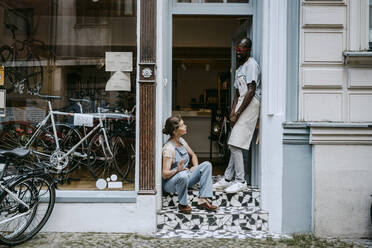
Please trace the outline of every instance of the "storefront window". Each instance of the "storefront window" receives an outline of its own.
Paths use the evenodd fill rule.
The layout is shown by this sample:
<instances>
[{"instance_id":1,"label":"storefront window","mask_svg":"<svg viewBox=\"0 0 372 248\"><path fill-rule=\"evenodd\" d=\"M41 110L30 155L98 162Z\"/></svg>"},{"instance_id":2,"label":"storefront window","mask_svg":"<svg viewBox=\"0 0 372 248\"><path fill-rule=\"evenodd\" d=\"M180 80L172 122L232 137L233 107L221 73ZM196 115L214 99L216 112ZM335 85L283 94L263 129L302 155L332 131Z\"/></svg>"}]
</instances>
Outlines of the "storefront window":
<instances>
[{"instance_id":1,"label":"storefront window","mask_svg":"<svg viewBox=\"0 0 372 248\"><path fill-rule=\"evenodd\" d=\"M134 190L135 158L136 54L137 49L136 26L136 0L83 0L75 1L53 0L0 0L0 65L4 71L4 81L0 88L6 90L5 116L0 117L0 148L8 149L20 146L27 146L34 152L25 160L30 163L48 162L54 170L57 177L65 180L60 189L95 190ZM53 131L51 119L38 131L38 123L47 118L50 111L48 101L53 110L60 113L54 113L56 134ZM59 156L66 158L58 162L54 158ZM93 129L102 122L103 128ZM44 97L49 95L57 97Z\"/></svg>"}]
</instances>

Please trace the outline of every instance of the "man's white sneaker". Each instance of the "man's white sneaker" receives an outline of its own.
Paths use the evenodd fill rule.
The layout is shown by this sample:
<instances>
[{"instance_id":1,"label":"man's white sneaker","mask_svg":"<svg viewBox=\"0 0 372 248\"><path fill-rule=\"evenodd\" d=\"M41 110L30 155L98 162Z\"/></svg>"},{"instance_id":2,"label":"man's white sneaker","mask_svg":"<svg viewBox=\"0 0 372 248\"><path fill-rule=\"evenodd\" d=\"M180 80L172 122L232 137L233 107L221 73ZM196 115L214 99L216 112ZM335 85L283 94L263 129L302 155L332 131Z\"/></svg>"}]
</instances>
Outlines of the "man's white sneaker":
<instances>
[{"instance_id":1,"label":"man's white sneaker","mask_svg":"<svg viewBox=\"0 0 372 248\"><path fill-rule=\"evenodd\" d=\"M223 177L222 179L221 179L217 182L214 184L213 185L213 189L216 190L223 190L227 188L231 185L231 182L226 181Z\"/></svg>"},{"instance_id":2,"label":"man's white sneaker","mask_svg":"<svg viewBox=\"0 0 372 248\"><path fill-rule=\"evenodd\" d=\"M237 181L232 184L232 185L225 189L225 192L228 194L233 194L238 192L243 191L247 189L247 185L245 181L244 183L240 182Z\"/></svg>"}]
</instances>

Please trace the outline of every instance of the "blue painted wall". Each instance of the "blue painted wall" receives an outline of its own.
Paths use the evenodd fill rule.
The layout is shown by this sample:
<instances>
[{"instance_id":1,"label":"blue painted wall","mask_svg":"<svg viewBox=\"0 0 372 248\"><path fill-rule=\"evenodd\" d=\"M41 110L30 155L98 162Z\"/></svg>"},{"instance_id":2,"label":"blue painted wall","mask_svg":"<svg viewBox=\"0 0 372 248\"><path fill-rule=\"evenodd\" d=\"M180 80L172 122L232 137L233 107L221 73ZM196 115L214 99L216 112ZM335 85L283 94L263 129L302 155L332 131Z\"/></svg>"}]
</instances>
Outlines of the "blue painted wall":
<instances>
[{"instance_id":1,"label":"blue painted wall","mask_svg":"<svg viewBox=\"0 0 372 248\"><path fill-rule=\"evenodd\" d=\"M309 142L309 128L304 124L295 123L293 124L285 124L283 141L284 145L283 150L283 212L282 228L284 233L307 233L312 232L312 148Z\"/></svg>"}]
</instances>

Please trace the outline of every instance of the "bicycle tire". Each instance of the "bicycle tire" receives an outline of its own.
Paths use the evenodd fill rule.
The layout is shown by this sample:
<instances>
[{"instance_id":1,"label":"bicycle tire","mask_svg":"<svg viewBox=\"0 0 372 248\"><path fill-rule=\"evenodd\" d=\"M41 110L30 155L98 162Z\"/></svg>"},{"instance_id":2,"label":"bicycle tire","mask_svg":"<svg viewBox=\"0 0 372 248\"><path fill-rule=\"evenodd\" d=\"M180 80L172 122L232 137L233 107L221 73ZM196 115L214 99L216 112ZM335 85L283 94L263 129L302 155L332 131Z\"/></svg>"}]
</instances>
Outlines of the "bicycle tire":
<instances>
[{"instance_id":1,"label":"bicycle tire","mask_svg":"<svg viewBox=\"0 0 372 248\"><path fill-rule=\"evenodd\" d=\"M88 153L88 169L93 178L98 179L103 179L110 178L114 174L118 176L123 177L122 173L119 171L117 163L117 154L120 148L119 148L118 144L115 144L116 138L108 138L109 144L112 150L114 156L111 157L106 145L104 141L103 134L97 133L92 139L89 144L88 150L87 155Z\"/></svg>"},{"instance_id":2,"label":"bicycle tire","mask_svg":"<svg viewBox=\"0 0 372 248\"><path fill-rule=\"evenodd\" d=\"M39 57L32 54L27 55L27 61L28 65L25 69L26 79L26 84L28 93L33 94L38 94L40 91L42 87L43 83L43 70Z\"/></svg>"},{"instance_id":3,"label":"bicycle tire","mask_svg":"<svg viewBox=\"0 0 372 248\"><path fill-rule=\"evenodd\" d=\"M17 69L13 67L5 67L4 74L4 88L6 89L7 93L9 93L13 92L15 88L15 84L17 79L16 72ZM14 60L14 53L12 48L6 45L0 47L0 64L5 65L6 62L10 62Z\"/></svg>"},{"instance_id":4,"label":"bicycle tire","mask_svg":"<svg viewBox=\"0 0 372 248\"><path fill-rule=\"evenodd\" d=\"M53 210L55 203L55 185L52 181L50 177L46 175L30 175L26 176L22 176L18 179L11 182L12 183L6 187L14 193L18 186L22 184L32 188L33 194L32 193L34 202L32 206L33 206L32 216L22 228L14 237L4 236L4 231L0 230L0 243L13 246L21 244L27 241L36 235L46 223L50 216ZM48 198L46 201L47 207L45 213L42 214L40 221L36 218L38 210L40 210L41 206L40 201L41 197ZM0 203L4 202L7 196L9 196L7 192L3 191L0 195ZM46 194L49 192L49 195Z\"/></svg>"},{"instance_id":5,"label":"bicycle tire","mask_svg":"<svg viewBox=\"0 0 372 248\"><path fill-rule=\"evenodd\" d=\"M117 137L114 143L113 148L114 157L116 162L116 168L123 182L125 180L129 182L133 182L134 180L134 174L130 175L131 170L134 168L135 160L135 143L129 139L125 139L125 138L118 136L120 137ZM131 178L127 177L131 176Z\"/></svg>"},{"instance_id":6,"label":"bicycle tire","mask_svg":"<svg viewBox=\"0 0 372 248\"><path fill-rule=\"evenodd\" d=\"M56 150L56 146L52 125L47 127L42 129L42 130L29 146L28 148L32 151L31 153L35 156L34 161L50 163L50 157ZM74 128L68 125L64 124L55 124L60 147L60 151L65 152L65 153L77 143L81 140L81 134ZM87 162L83 162L81 157L74 156L77 154L73 153L68 156L68 164L61 172L66 175L71 172L79 165L87 165ZM80 145L74 150L82 154L86 154L83 144Z\"/></svg>"},{"instance_id":7,"label":"bicycle tire","mask_svg":"<svg viewBox=\"0 0 372 248\"><path fill-rule=\"evenodd\" d=\"M8 121L10 122L5 122L1 123L3 127L3 132L2 130L3 135L1 135L0 140L0 149L13 149L19 147L25 146L31 137L34 132L36 131L36 127L30 123L29 122L21 121Z\"/></svg>"},{"instance_id":8,"label":"bicycle tire","mask_svg":"<svg viewBox=\"0 0 372 248\"><path fill-rule=\"evenodd\" d=\"M21 218L24 219L23 216L16 217L20 214L23 214L26 209L25 208L21 209L22 205L18 204L14 200L8 193L4 191L4 193L0 195L0 222L4 221L8 218L15 218L18 222ZM28 227L34 217L36 213L36 208L34 208L31 214L26 215L25 214L26 218L20 226L14 230L5 223L0 224L0 244L8 244L6 241L11 239L12 237L16 238L24 232ZM19 180L22 177L18 176L19 177L14 177L5 183L7 186L5 187L14 193L22 200L26 203L31 204L33 203L30 203L20 196L20 193L17 194L7 185L20 185ZM35 199L36 197L35 191L27 183L26 185L28 190L32 196L28 199ZM5 232L7 237L5 239L4 237ZM21 193L25 197L26 193ZM7 224L11 224L10 222Z\"/></svg>"},{"instance_id":9,"label":"bicycle tire","mask_svg":"<svg viewBox=\"0 0 372 248\"><path fill-rule=\"evenodd\" d=\"M60 150L66 153L82 139L82 135L77 129L66 124L56 124L57 135L60 140ZM69 155L69 162L67 166L63 171L64 174L68 174L75 170L79 166L87 166L87 160L86 149L83 143L79 145L71 155ZM53 133L53 129L52 126L48 126L46 129L49 133Z\"/></svg>"}]
</instances>

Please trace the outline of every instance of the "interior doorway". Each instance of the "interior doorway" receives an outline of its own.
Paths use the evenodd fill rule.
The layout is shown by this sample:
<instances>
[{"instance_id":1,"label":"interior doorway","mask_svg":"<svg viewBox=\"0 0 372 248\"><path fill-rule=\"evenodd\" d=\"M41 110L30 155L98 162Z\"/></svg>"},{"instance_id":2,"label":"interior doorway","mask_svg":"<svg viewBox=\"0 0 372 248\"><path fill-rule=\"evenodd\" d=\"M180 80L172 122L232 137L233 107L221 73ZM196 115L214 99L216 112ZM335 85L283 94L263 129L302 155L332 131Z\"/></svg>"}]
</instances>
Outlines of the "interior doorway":
<instances>
[{"instance_id":1,"label":"interior doorway","mask_svg":"<svg viewBox=\"0 0 372 248\"><path fill-rule=\"evenodd\" d=\"M197 155L200 162L207 160L213 162L213 175L222 175L227 166L229 155L227 147L227 141L230 128L228 119L234 94L233 84L235 71L235 55L233 46L237 40L245 36L252 37L252 16L244 16L190 15L173 15L172 22L172 115L181 115L188 127L188 133L184 137ZM252 154L247 151L245 155L246 171L246 180L251 183L251 170Z\"/></svg>"}]
</instances>

